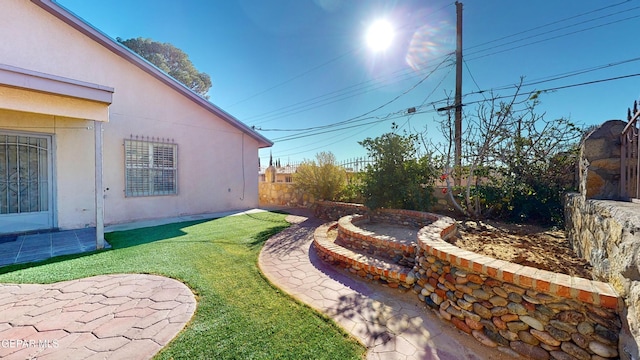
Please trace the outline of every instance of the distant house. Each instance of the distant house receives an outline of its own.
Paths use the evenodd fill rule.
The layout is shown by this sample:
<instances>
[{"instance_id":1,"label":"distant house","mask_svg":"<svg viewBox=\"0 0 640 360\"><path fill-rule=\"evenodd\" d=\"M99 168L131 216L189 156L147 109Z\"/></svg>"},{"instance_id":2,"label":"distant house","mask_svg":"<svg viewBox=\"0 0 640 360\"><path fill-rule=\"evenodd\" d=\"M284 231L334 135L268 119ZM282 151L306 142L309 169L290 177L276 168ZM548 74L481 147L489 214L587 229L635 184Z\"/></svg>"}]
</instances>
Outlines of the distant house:
<instances>
[{"instance_id":1,"label":"distant house","mask_svg":"<svg viewBox=\"0 0 640 360\"><path fill-rule=\"evenodd\" d=\"M268 168L263 168L259 169L259 181L263 182L270 181L268 182L285 183L293 183L293 175L296 173L298 165L287 165L283 167L276 166ZM268 172L273 178L271 179L267 179Z\"/></svg>"},{"instance_id":2,"label":"distant house","mask_svg":"<svg viewBox=\"0 0 640 360\"><path fill-rule=\"evenodd\" d=\"M50 0L4 0L0 13L0 197L0 234L45 229L72 229L95 226L99 242L105 224L252 208L258 206L258 149L271 146L271 142L232 116L196 94L140 57Z\"/></svg>"}]
</instances>

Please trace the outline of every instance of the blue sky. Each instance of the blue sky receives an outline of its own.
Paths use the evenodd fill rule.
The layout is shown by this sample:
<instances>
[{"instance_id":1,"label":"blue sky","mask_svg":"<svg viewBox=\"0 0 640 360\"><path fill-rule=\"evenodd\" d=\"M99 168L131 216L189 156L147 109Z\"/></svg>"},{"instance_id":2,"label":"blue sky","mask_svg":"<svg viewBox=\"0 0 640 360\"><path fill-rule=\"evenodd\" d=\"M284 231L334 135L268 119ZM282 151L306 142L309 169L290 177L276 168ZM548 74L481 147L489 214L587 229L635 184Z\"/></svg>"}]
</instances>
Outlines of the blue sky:
<instances>
[{"instance_id":1,"label":"blue sky","mask_svg":"<svg viewBox=\"0 0 640 360\"><path fill-rule=\"evenodd\" d=\"M213 85L209 93L212 102L275 142L273 148L260 150L261 164L267 165L270 151L283 164L314 158L319 151L332 151L339 161L367 154L357 141L391 131L392 122L397 124L400 132L424 132L436 142L443 140L437 123L445 116L434 109L447 105L446 100L455 91L455 72L452 54L455 50L455 3L448 0L371 1L367 0L171 0L113 0L109 1L57 0L60 4L112 38L143 37L172 44L186 52L196 67L211 76ZM626 109L640 96L640 55L635 28L640 21L640 0L543 0L537 1L463 0L463 95L464 111L471 114L482 97L511 95L520 78L525 76L524 92L561 88L543 93L538 111L550 120L566 116L578 124L593 125L612 119L626 120ZM387 18L395 28L394 41L388 50L375 53L364 44L367 27L378 18ZM407 108L416 107L417 113L407 117Z\"/></svg>"}]
</instances>

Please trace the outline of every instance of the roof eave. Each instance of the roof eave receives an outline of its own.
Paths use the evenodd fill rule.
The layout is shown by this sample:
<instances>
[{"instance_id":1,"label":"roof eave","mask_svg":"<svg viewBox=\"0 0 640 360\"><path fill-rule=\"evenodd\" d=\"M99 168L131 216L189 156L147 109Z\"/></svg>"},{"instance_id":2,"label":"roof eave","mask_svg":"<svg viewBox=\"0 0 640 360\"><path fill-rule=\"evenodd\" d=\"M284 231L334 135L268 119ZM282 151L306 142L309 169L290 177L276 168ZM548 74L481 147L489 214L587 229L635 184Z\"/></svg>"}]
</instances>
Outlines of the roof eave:
<instances>
[{"instance_id":1,"label":"roof eave","mask_svg":"<svg viewBox=\"0 0 640 360\"><path fill-rule=\"evenodd\" d=\"M258 143L259 148L271 147L274 143L217 106L198 95L176 80L163 72L130 50L102 32L84 21L70 11L58 4L52 0L30 0L35 4L67 24L116 54L130 62L173 89L227 122L231 125L255 139Z\"/></svg>"}]
</instances>

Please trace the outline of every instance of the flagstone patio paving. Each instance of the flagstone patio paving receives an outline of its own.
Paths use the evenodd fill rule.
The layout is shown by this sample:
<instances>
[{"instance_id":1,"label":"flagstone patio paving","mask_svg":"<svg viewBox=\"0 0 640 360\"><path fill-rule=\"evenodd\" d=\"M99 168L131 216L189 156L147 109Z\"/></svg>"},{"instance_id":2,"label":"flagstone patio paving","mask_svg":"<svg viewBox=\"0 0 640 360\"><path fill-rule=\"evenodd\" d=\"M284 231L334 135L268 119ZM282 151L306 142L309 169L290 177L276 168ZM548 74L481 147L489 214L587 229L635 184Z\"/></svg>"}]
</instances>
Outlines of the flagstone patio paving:
<instances>
[{"instance_id":1,"label":"flagstone patio paving","mask_svg":"<svg viewBox=\"0 0 640 360\"><path fill-rule=\"evenodd\" d=\"M152 357L182 330L193 315L196 308L196 298L187 286L176 280L160 276L144 274L120 274L116 275L104 275L44 285L36 284L0 284L0 358L5 359L110 359L148 359Z\"/></svg>"},{"instance_id":2,"label":"flagstone patio paving","mask_svg":"<svg viewBox=\"0 0 640 360\"><path fill-rule=\"evenodd\" d=\"M57 231L17 235L12 241L0 241L0 266L4 266L13 264L35 262L45 260L52 257L87 252L96 250L96 232L95 228L84 228L84 229ZM110 248L109 244L105 241L105 248Z\"/></svg>"}]
</instances>

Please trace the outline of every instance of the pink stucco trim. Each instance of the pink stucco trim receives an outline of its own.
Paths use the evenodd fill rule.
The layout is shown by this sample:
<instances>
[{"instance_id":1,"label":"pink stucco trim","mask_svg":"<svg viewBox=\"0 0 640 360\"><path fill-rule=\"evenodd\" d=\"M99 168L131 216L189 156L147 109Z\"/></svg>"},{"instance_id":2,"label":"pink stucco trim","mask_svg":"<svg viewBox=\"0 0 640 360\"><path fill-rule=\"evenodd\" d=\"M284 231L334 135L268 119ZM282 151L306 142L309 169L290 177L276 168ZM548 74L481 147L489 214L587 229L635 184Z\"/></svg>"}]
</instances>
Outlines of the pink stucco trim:
<instances>
[{"instance_id":1,"label":"pink stucco trim","mask_svg":"<svg viewBox=\"0 0 640 360\"><path fill-rule=\"evenodd\" d=\"M67 96L80 99L94 101L111 105L114 89L110 87L78 81L53 75L41 73L7 65L0 64L0 85L2 85L46 93Z\"/></svg>"}]
</instances>

